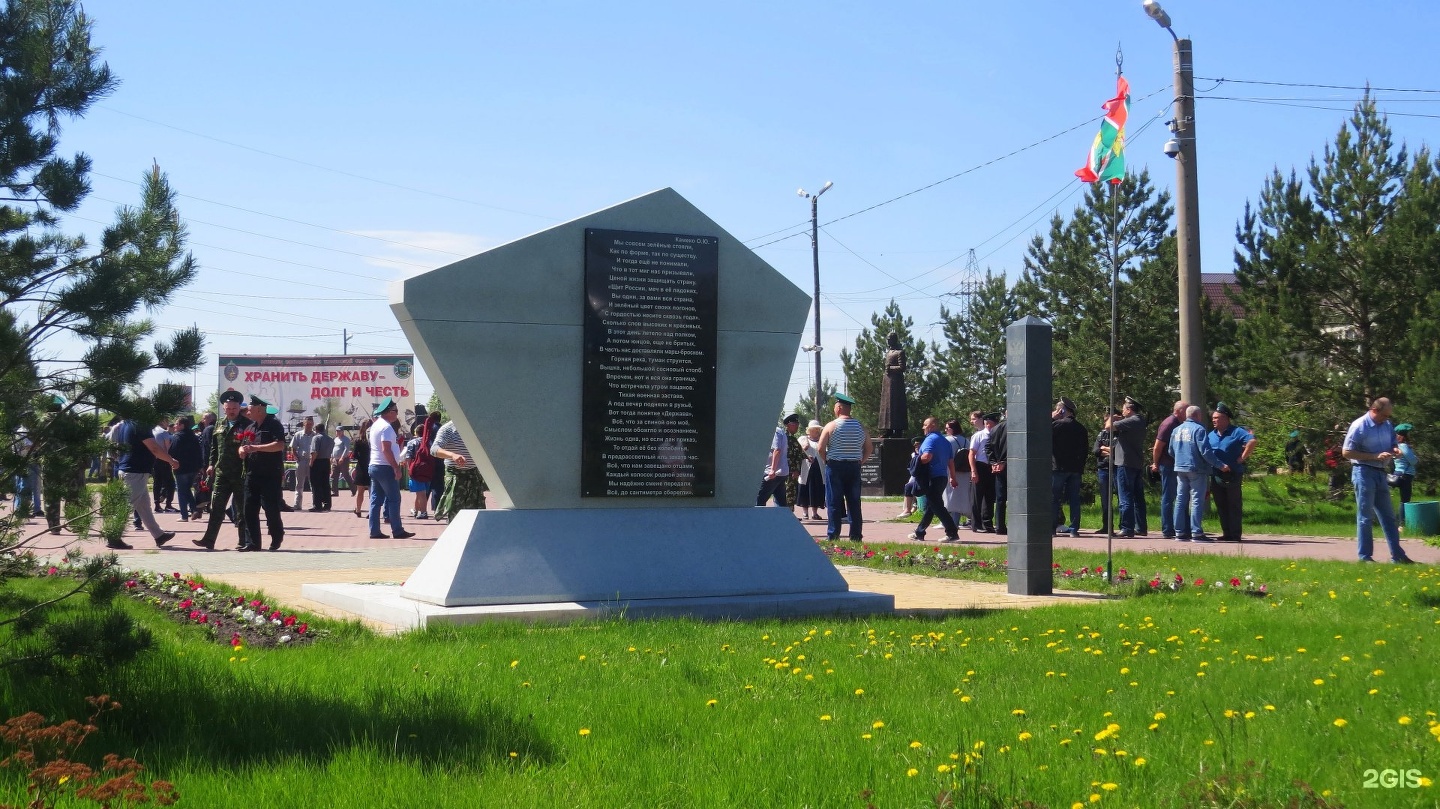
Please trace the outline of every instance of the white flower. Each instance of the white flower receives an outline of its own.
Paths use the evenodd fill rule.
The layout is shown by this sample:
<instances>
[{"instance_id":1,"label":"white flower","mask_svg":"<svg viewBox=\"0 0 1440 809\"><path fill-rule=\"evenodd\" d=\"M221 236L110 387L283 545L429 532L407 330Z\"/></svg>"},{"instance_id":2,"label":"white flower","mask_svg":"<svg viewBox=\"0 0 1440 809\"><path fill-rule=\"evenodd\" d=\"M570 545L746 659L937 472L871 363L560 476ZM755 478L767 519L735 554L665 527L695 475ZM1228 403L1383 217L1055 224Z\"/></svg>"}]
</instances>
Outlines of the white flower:
<instances>
[{"instance_id":1,"label":"white flower","mask_svg":"<svg viewBox=\"0 0 1440 809\"><path fill-rule=\"evenodd\" d=\"M177 594L179 591L179 585L174 585L169 588L169 594Z\"/></svg>"},{"instance_id":2,"label":"white flower","mask_svg":"<svg viewBox=\"0 0 1440 809\"><path fill-rule=\"evenodd\" d=\"M278 619L271 619L270 623L275 626L282 626L282 621Z\"/></svg>"},{"instance_id":3,"label":"white flower","mask_svg":"<svg viewBox=\"0 0 1440 809\"><path fill-rule=\"evenodd\" d=\"M241 612L241 616L244 620L248 621L254 618L255 614L253 610L247 608Z\"/></svg>"},{"instance_id":4,"label":"white flower","mask_svg":"<svg viewBox=\"0 0 1440 809\"><path fill-rule=\"evenodd\" d=\"M1220 589L1224 587L1224 583L1218 580L1213 583L1214 588Z\"/></svg>"},{"instance_id":5,"label":"white flower","mask_svg":"<svg viewBox=\"0 0 1440 809\"><path fill-rule=\"evenodd\" d=\"M259 615L254 617L254 623L257 625L264 625L268 620L264 615Z\"/></svg>"},{"instance_id":6,"label":"white flower","mask_svg":"<svg viewBox=\"0 0 1440 809\"><path fill-rule=\"evenodd\" d=\"M206 593L205 588L199 588L194 591L194 595L198 596L202 594L209 596L210 594Z\"/></svg>"},{"instance_id":7,"label":"white flower","mask_svg":"<svg viewBox=\"0 0 1440 809\"><path fill-rule=\"evenodd\" d=\"M287 643L291 641L291 636L287 634L288 635L282 635L279 637L277 642L282 644Z\"/></svg>"}]
</instances>

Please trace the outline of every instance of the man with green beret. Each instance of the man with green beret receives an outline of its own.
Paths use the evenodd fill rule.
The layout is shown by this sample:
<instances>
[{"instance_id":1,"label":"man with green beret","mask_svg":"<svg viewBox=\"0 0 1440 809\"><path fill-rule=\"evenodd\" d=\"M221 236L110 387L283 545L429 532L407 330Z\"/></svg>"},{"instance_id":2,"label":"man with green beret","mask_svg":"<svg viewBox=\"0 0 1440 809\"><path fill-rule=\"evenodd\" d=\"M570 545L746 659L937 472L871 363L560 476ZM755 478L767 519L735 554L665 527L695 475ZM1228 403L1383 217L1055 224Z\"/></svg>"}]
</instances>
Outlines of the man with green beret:
<instances>
[{"instance_id":1,"label":"man with green beret","mask_svg":"<svg viewBox=\"0 0 1440 809\"><path fill-rule=\"evenodd\" d=\"M245 518L247 544L240 550L253 552L261 550L259 522L260 510L264 509L270 541L269 550L274 551L280 548L285 535L281 511L285 452L284 428L276 416L267 412L268 402L252 394L249 401L248 415L253 423L249 429L251 437L239 447L238 453L245 464L246 476Z\"/></svg>"},{"instance_id":2,"label":"man with green beret","mask_svg":"<svg viewBox=\"0 0 1440 809\"><path fill-rule=\"evenodd\" d=\"M1309 453L1301 436L1299 430L1292 430L1289 434L1287 442L1284 447L1284 452L1290 472L1295 475L1303 472L1305 458Z\"/></svg>"},{"instance_id":3,"label":"man with green beret","mask_svg":"<svg viewBox=\"0 0 1440 809\"><path fill-rule=\"evenodd\" d=\"M844 394L836 393L834 411L836 418L825 426L818 443L817 452L825 469L827 508L827 538L833 541L839 538L840 505L842 501L849 520L848 540L863 541L863 522L861 510L861 466L873 453L873 444L860 422L850 416L855 400Z\"/></svg>"},{"instance_id":4,"label":"man with green beret","mask_svg":"<svg viewBox=\"0 0 1440 809\"><path fill-rule=\"evenodd\" d=\"M1207 434L1206 441L1222 464L1231 467L1229 472L1212 471L1211 493L1221 527L1220 542L1240 542L1242 538L1243 504L1242 497L1242 484L1246 470L1246 463L1256 444L1256 438L1245 428L1233 423L1234 413L1226 403L1220 401L1212 414L1213 430Z\"/></svg>"},{"instance_id":5,"label":"man with green beret","mask_svg":"<svg viewBox=\"0 0 1440 809\"><path fill-rule=\"evenodd\" d=\"M219 396L224 419L217 420L213 428L205 472L206 478L212 480L209 518L205 532L200 539L193 540L194 544L207 550L213 550L229 504L233 501L240 548L248 546L245 518L245 490L244 467L239 451L244 441L242 435L249 431L252 422L242 411L243 395L234 390L227 390Z\"/></svg>"},{"instance_id":6,"label":"man with green beret","mask_svg":"<svg viewBox=\"0 0 1440 809\"><path fill-rule=\"evenodd\" d=\"M1394 459L1394 472L1390 479L1390 483L1399 490L1403 512L1404 504L1410 503L1417 462L1417 458L1409 437L1413 427L1410 423L1401 423L1394 428L1397 454Z\"/></svg>"},{"instance_id":7,"label":"man with green beret","mask_svg":"<svg viewBox=\"0 0 1440 809\"><path fill-rule=\"evenodd\" d=\"M370 539L383 539L387 536L379 531L382 512L392 531L391 536L396 539L408 539L415 535L404 529L400 516L400 449L396 427L398 420L398 406L391 397L387 397L374 408L375 421L369 432L371 455L368 470L371 480L369 522Z\"/></svg>"}]
</instances>

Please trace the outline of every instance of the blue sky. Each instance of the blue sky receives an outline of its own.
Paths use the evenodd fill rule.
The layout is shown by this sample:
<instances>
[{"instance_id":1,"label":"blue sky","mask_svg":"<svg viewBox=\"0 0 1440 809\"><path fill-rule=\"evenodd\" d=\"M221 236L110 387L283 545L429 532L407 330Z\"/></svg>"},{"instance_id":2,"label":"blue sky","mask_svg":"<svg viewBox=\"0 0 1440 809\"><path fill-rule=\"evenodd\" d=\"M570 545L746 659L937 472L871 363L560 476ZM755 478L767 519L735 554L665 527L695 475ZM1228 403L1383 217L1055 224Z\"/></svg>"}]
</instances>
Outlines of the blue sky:
<instances>
[{"instance_id":1,"label":"blue sky","mask_svg":"<svg viewBox=\"0 0 1440 809\"><path fill-rule=\"evenodd\" d=\"M1171 38L1143 13L1139 0L1002 3L424 3L175 4L135 0L90 0L95 39L122 85L82 120L66 123L62 147L94 158L93 196L66 227L93 235L118 205L136 201L139 177L157 160L178 192L201 270L198 281L153 317L166 328L199 323L208 333L209 364L196 374L202 394L215 383L215 353L340 353L342 328L354 333L351 354L410 351L385 301L388 283L661 187L671 186L752 247L792 233L803 234L758 248L763 257L808 293L812 283L807 204L794 191L835 182L819 206L821 234L822 316L826 376L840 381L839 353L893 296L927 335L974 248L982 266L1017 277L1028 238L1080 200L1079 168L1113 87L1117 44L1133 91L1128 159L1168 190L1175 167L1161 152L1171 96ZM1197 77L1440 90L1440 63L1432 55L1440 10L1432 3L1165 1L1178 33L1194 40ZM1198 131L1203 270L1231 271L1235 223L1272 168L1301 168L1333 138L1359 91L1199 81ZM1379 92L1398 140L1440 143L1440 93ZM799 353L787 404L809 386L814 362ZM1076 126L1075 130L983 168L975 167ZM953 176L938 185L865 212L871 207ZM431 393L421 368L418 400ZM1281 99L1260 104L1213 97Z\"/></svg>"}]
</instances>

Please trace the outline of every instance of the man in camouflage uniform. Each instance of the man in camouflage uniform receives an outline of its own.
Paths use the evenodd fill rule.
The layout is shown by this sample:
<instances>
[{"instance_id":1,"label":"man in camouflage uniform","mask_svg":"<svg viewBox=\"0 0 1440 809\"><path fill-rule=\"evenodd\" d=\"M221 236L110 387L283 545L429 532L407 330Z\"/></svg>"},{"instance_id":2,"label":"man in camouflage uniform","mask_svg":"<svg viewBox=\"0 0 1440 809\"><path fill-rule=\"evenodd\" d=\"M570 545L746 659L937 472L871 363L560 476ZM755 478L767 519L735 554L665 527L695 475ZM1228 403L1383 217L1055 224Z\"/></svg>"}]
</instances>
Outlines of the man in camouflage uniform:
<instances>
[{"instance_id":1,"label":"man in camouflage uniform","mask_svg":"<svg viewBox=\"0 0 1440 809\"><path fill-rule=\"evenodd\" d=\"M252 422L241 411L242 393L227 389L220 397L224 418L215 423L205 475L213 480L208 525L201 539L193 540L194 545L213 551L221 525L226 517L227 504L233 499L238 518L236 522L240 548L248 545L244 516L245 510L245 470L238 451L242 443L239 434L251 428Z\"/></svg>"},{"instance_id":2,"label":"man in camouflage uniform","mask_svg":"<svg viewBox=\"0 0 1440 809\"><path fill-rule=\"evenodd\" d=\"M799 442L797 432L787 431L787 457L790 473L786 480L786 496L792 510L798 501L798 491L799 473L805 458L805 453ZM798 429L799 422L797 418L796 424Z\"/></svg>"}]
</instances>

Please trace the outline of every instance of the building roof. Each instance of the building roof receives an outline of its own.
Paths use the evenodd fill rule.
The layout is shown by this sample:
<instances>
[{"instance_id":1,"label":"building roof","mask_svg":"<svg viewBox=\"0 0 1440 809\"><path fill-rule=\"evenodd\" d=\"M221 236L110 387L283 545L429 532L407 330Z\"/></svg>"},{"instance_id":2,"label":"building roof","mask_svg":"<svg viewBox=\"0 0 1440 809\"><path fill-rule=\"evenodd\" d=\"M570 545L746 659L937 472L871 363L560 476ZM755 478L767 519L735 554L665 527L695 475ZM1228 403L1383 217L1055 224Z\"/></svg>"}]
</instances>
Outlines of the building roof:
<instances>
[{"instance_id":1,"label":"building roof","mask_svg":"<svg viewBox=\"0 0 1440 809\"><path fill-rule=\"evenodd\" d=\"M1238 292L1238 283L1234 273L1201 273L1202 294L1208 300L1211 307L1219 311L1227 311L1237 320L1243 319L1245 315L1243 308L1236 302L1232 300L1227 291Z\"/></svg>"}]
</instances>

